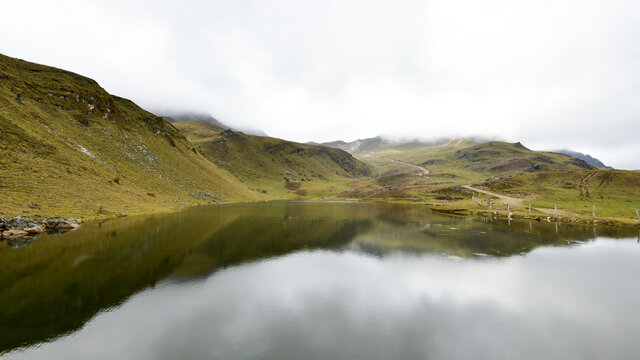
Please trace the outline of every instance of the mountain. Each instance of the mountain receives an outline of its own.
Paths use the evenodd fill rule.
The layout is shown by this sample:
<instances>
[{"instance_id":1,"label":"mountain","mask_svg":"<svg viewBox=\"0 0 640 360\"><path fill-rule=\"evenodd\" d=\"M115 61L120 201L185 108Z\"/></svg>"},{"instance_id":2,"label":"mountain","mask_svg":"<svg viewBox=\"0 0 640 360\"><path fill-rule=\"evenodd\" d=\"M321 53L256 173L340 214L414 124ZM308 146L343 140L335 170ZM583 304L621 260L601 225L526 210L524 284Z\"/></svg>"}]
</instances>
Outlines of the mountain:
<instances>
[{"instance_id":1,"label":"mountain","mask_svg":"<svg viewBox=\"0 0 640 360\"><path fill-rule=\"evenodd\" d=\"M568 150L556 150L558 151L553 151L555 152L567 155L576 158L580 159L585 161L591 165L597 168L609 169L613 169L613 167L607 166L598 159L591 156L587 154L584 154L579 152Z\"/></svg>"},{"instance_id":2,"label":"mountain","mask_svg":"<svg viewBox=\"0 0 640 360\"><path fill-rule=\"evenodd\" d=\"M229 201L247 201L259 199L261 195L248 188L226 170L210 162L200 154L178 129L168 122L142 109L131 101L109 94L93 80L70 72L0 55L0 200L0 216L28 215L94 217L113 216L117 214L156 211L187 205Z\"/></svg>"},{"instance_id":3,"label":"mountain","mask_svg":"<svg viewBox=\"0 0 640 360\"><path fill-rule=\"evenodd\" d=\"M401 149L393 149L378 151L374 155L393 159L425 167L436 173L464 180L478 181L483 179L523 172L549 171L560 170L590 170L595 168L582 160L556 153L532 151L520 143L509 143L497 141L492 141L480 143L464 139L455 139L441 145L417 147L405 150Z\"/></svg>"},{"instance_id":4,"label":"mountain","mask_svg":"<svg viewBox=\"0 0 640 360\"><path fill-rule=\"evenodd\" d=\"M184 112L178 113L171 113L163 115L162 116L164 119L171 123L186 121L204 121L208 123L212 124L221 128L229 128L228 126L219 121L211 115L207 114L203 114Z\"/></svg>"},{"instance_id":5,"label":"mountain","mask_svg":"<svg viewBox=\"0 0 640 360\"><path fill-rule=\"evenodd\" d=\"M417 139L394 139L381 136L377 136L372 138L366 138L357 140L350 142L346 142L341 140L329 142L319 143L318 145L328 146L341 149L353 153L367 153L393 149L400 150L408 150L416 148L444 145L453 142L458 142L462 141L468 144L473 143L480 143L492 141L488 139L479 137L474 137L466 139L456 138L438 138L429 140ZM310 144L318 144L312 142Z\"/></svg>"},{"instance_id":6,"label":"mountain","mask_svg":"<svg viewBox=\"0 0 640 360\"><path fill-rule=\"evenodd\" d=\"M371 175L370 167L343 150L323 146L297 143L275 138L256 136L219 127L203 121L175 122L176 127L181 130L200 152L213 163L236 176L249 186L267 195L281 198L289 193L304 196L319 189L325 189L345 180Z\"/></svg>"},{"instance_id":7,"label":"mountain","mask_svg":"<svg viewBox=\"0 0 640 360\"><path fill-rule=\"evenodd\" d=\"M211 124L223 129L230 129L234 131L240 131L246 134L258 136L268 136L265 132L259 129L241 128L235 128L227 125L221 122L212 116L208 114L201 114L185 112L180 113L173 113L169 115L164 115L163 118L168 121L172 123L182 122L187 121L203 121Z\"/></svg>"},{"instance_id":8,"label":"mountain","mask_svg":"<svg viewBox=\"0 0 640 360\"><path fill-rule=\"evenodd\" d=\"M354 199L415 202L458 209L482 209L464 186L471 184L518 198L514 203L531 201L545 214L557 205L577 216L582 216L595 205L599 214L635 222L635 209L640 208L640 172L601 170L581 159L560 153L533 151L521 144L478 139L396 140L379 137L361 139L353 142L338 141L324 144L302 144L275 138L251 135L228 127L209 115L175 114L169 118L156 116L128 100L109 94L93 80L70 72L0 55L0 217L23 215L35 218L59 216L89 219L174 210L184 206L228 202L286 199Z\"/></svg>"}]
</instances>

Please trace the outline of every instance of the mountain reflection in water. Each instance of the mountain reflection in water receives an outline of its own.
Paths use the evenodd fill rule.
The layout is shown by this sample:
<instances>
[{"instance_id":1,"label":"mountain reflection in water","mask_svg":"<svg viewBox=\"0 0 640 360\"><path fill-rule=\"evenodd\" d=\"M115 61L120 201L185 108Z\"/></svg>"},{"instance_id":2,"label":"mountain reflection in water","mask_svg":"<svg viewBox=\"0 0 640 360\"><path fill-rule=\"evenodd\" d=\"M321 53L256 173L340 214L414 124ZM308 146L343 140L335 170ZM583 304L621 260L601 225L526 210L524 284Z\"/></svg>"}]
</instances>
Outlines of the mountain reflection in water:
<instances>
[{"instance_id":1,"label":"mountain reflection in water","mask_svg":"<svg viewBox=\"0 0 640 360\"><path fill-rule=\"evenodd\" d=\"M602 357L623 358L640 350L632 335L640 332L639 315L634 305L640 301L640 291L634 279L640 268L640 249L635 240L610 240L603 237L633 237L636 230L582 227L542 223L490 221L437 215L420 205L279 202L191 208L176 214L135 217L88 225L76 232L46 237L21 248L0 247L0 352L9 352L6 358L110 358L140 359L207 358L235 359L262 358L483 358Z\"/></svg>"}]
</instances>

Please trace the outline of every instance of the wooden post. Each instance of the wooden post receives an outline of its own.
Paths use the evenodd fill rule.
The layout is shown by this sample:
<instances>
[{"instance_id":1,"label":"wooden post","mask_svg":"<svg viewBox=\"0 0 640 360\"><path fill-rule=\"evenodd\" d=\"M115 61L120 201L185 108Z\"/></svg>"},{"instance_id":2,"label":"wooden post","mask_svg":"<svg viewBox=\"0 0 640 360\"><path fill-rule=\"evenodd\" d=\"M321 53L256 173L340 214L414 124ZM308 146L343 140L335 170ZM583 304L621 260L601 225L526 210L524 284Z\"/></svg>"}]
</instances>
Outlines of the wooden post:
<instances>
[{"instance_id":1,"label":"wooden post","mask_svg":"<svg viewBox=\"0 0 640 360\"><path fill-rule=\"evenodd\" d=\"M507 209L509 213L510 211L510 204L507 204L508 208Z\"/></svg>"},{"instance_id":2,"label":"wooden post","mask_svg":"<svg viewBox=\"0 0 640 360\"><path fill-rule=\"evenodd\" d=\"M489 204L489 208L491 211L492 207L492 201L490 201Z\"/></svg>"},{"instance_id":3,"label":"wooden post","mask_svg":"<svg viewBox=\"0 0 640 360\"><path fill-rule=\"evenodd\" d=\"M593 205L593 217L595 220L596 216L596 207L597 206Z\"/></svg>"},{"instance_id":4,"label":"wooden post","mask_svg":"<svg viewBox=\"0 0 640 360\"><path fill-rule=\"evenodd\" d=\"M557 218L557 204L554 204L555 215Z\"/></svg>"},{"instance_id":5,"label":"wooden post","mask_svg":"<svg viewBox=\"0 0 640 360\"><path fill-rule=\"evenodd\" d=\"M529 203L529 207L528 211L530 214L531 210L531 203Z\"/></svg>"},{"instance_id":6,"label":"wooden post","mask_svg":"<svg viewBox=\"0 0 640 360\"><path fill-rule=\"evenodd\" d=\"M640 214L638 210L639 209L635 209L639 222L640 222Z\"/></svg>"}]
</instances>

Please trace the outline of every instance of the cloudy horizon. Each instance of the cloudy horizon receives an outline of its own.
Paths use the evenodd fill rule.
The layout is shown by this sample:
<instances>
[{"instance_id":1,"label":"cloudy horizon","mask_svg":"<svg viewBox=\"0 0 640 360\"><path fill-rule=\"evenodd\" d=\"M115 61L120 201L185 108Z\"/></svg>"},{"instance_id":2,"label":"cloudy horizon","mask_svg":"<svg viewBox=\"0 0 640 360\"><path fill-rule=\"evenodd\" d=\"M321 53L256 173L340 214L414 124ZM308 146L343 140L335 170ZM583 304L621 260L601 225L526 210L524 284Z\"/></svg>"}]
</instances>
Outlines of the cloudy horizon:
<instances>
[{"instance_id":1,"label":"cloudy horizon","mask_svg":"<svg viewBox=\"0 0 640 360\"><path fill-rule=\"evenodd\" d=\"M302 142L347 141L381 135L396 138L488 137L521 142L534 150L569 149L589 154L616 168L640 169L640 143L637 139L640 109L640 42L640 3L629 1L522 1L490 0L486 2L433 0L304 2L291 0L271 1L192 1L188 6L168 1L15 1L3 5L4 20L0 25L0 54L69 70L94 79L110 93L130 99L153 113L183 112L206 113L233 127L261 129L271 136Z\"/></svg>"}]
</instances>

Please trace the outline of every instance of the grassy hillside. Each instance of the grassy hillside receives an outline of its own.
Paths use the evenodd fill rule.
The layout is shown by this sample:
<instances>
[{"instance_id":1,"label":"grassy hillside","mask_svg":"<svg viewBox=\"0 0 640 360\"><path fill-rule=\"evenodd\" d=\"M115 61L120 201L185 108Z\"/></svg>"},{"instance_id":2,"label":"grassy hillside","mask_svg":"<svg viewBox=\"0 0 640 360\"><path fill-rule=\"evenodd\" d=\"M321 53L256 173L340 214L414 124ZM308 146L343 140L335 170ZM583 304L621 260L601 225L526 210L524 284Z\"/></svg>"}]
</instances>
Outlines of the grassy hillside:
<instances>
[{"instance_id":1,"label":"grassy hillside","mask_svg":"<svg viewBox=\"0 0 640 360\"><path fill-rule=\"evenodd\" d=\"M615 170L599 170L580 159L557 153L532 151L518 143L509 143L493 141L479 144L466 139L455 139L445 144L419 147L388 147L379 151L358 154L359 158L373 166L377 178L355 182L338 196L368 200L390 200L428 203L437 208L477 212L489 210L488 200L493 201L493 210L507 212L507 202L511 203L510 209L517 215L538 217L555 216L554 206L559 206L558 216L573 221L592 221L592 208L596 205L596 215L599 221L608 221L614 219L618 222L638 223L634 209L640 209L640 176L638 172ZM474 202L471 191L463 186L470 185L512 198L507 200L481 193ZM417 165L430 170L428 174L411 165ZM532 213L527 212L529 202L533 208Z\"/></svg>"},{"instance_id":2,"label":"grassy hillside","mask_svg":"<svg viewBox=\"0 0 640 360\"><path fill-rule=\"evenodd\" d=\"M183 132L199 151L208 159L236 176L249 186L271 198L282 198L299 196L309 198L322 197L333 187L340 187L352 179L369 175L371 171L370 167L355 158L350 154L342 150L321 146L297 143L269 137L247 135L241 132L229 131L203 121L193 121L173 124Z\"/></svg>"},{"instance_id":3,"label":"grassy hillside","mask_svg":"<svg viewBox=\"0 0 640 360\"><path fill-rule=\"evenodd\" d=\"M638 219L634 209L640 209L640 176L637 172L618 170L596 170L588 171L573 170L571 171L553 171L521 174L485 183L485 187L494 191L516 197L527 199L525 206L531 201L533 207L547 209L554 209L554 205L558 205L561 213L570 216L574 214L586 216L592 216L592 209L595 204L597 217L619 217L634 220Z\"/></svg>"},{"instance_id":4,"label":"grassy hillside","mask_svg":"<svg viewBox=\"0 0 640 360\"><path fill-rule=\"evenodd\" d=\"M426 167L431 170L434 175L446 175L452 178L456 178L460 181L479 181L495 177L530 171L573 170L591 170L595 168L583 161L566 155L556 153L533 151L528 149L519 143L509 143L494 141L478 144L462 139L457 139L443 145L422 147L406 150L396 149L375 153L380 156L384 156Z\"/></svg>"},{"instance_id":5,"label":"grassy hillside","mask_svg":"<svg viewBox=\"0 0 640 360\"><path fill-rule=\"evenodd\" d=\"M172 125L137 106L131 101L110 95L93 80L73 73L0 55L0 167L0 216L26 215L96 217L162 210L192 204L259 199L260 194L250 190L226 171L216 166L197 153L189 141Z\"/></svg>"}]
</instances>

